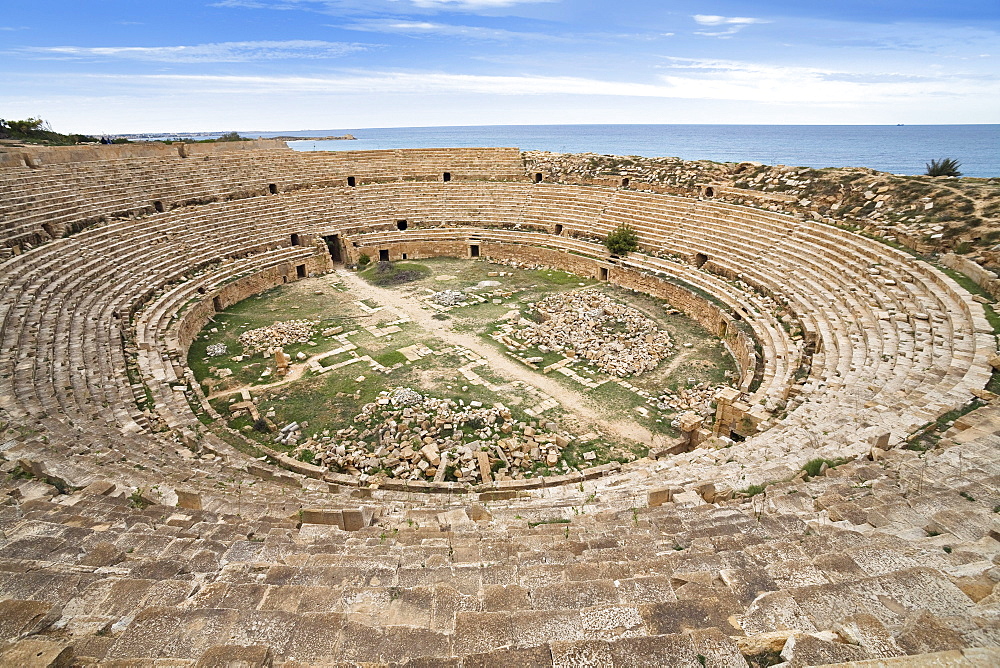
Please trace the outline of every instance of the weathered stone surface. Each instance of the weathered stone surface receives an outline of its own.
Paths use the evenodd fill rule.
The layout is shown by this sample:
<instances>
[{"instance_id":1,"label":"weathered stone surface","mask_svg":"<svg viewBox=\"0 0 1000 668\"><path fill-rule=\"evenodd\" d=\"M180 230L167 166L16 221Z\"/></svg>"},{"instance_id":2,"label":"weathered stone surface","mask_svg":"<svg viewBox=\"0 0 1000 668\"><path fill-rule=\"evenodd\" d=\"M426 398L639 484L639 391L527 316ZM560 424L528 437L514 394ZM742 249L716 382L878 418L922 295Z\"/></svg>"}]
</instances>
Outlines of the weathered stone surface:
<instances>
[{"instance_id":1,"label":"weathered stone surface","mask_svg":"<svg viewBox=\"0 0 1000 668\"><path fill-rule=\"evenodd\" d=\"M50 604L42 601L22 600L6 600L0 602L0 640L16 640L26 635L40 632L53 623L60 615L61 611Z\"/></svg>"},{"instance_id":2,"label":"weathered stone surface","mask_svg":"<svg viewBox=\"0 0 1000 668\"><path fill-rule=\"evenodd\" d=\"M73 646L66 643L38 637L33 637L20 640L0 649L0 664L7 666L21 666L35 668L68 668L73 665L75 656Z\"/></svg>"},{"instance_id":3,"label":"weathered stone surface","mask_svg":"<svg viewBox=\"0 0 1000 668\"><path fill-rule=\"evenodd\" d=\"M269 646L217 646L206 651L199 659L195 666L197 668L270 668L273 664L273 654Z\"/></svg>"}]
</instances>

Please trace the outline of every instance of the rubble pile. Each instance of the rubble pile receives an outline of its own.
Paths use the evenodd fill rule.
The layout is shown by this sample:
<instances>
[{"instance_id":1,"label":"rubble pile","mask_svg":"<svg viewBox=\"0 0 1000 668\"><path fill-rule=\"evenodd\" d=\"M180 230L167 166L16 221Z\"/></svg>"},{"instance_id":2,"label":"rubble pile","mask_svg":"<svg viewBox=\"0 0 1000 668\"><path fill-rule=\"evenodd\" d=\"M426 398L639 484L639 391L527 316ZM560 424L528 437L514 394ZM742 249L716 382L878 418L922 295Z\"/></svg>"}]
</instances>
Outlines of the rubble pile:
<instances>
[{"instance_id":1,"label":"rubble pile","mask_svg":"<svg viewBox=\"0 0 1000 668\"><path fill-rule=\"evenodd\" d=\"M206 355L209 357L216 357L226 355L228 351L226 344L222 343L218 343L214 344L211 344L206 347Z\"/></svg>"},{"instance_id":2,"label":"rubble pile","mask_svg":"<svg viewBox=\"0 0 1000 668\"><path fill-rule=\"evenodd\" d=\"M377 482L378 478L475 483L533 477L539 468L566 467L561 453L573 436L556 432L556 424L548 421L536 427L514 420L510 410L502 405L486 406L480 402L429 397L404 386L380 393L376 401L364 405L351 426L332 433L328 430L305 439L298 424L288 425L275 439L287 445L294 445L298 454L308 449L314 453L313 462L337 472L358 476L362 483Z\"/></svg>"},{"instance_id":3,"label":"rubble pile","mask_svg":"<svg viewBox=\"0 0 1000 668\"><path fill-rule=\"evenodd\" d=\"M718 389L727 386L723 384L715 385L703 383L695 387L684 389L679 389L675 392L668 389L653 399L654 406L661 411L680 412L692 411L707 417L715 413L712 404Z\"/></svg>"},{"instance_id":4,"label":"rubble pile","mask_svg":"<svg viewBox=\"0 0 1000 668\"><path fill-rule=\"evenodd\" d=\"M668 334L657 327L657 323L637 309L618 303L597 290L590 289L552 295L535 304L533 311L541 322L532 322L523 318L510 327L509 336L528 345L559 352L588 361L607 374L622 377L643 373L653 369L673 350Z\"/></svg>"},{"instance_id":5,"label":"rubble pile","mask_svg":"<svg viewBox=\"0 0 1000 668\"><path fill-rule=\"evenodd\" d=\"M464 292L449 289L435 293L429 298L439 305L447 307L460 305L466 301L467 296Z\"/></svg>"},{"instance_id":6,"label":"rubble pile","mask_svg":"<svg viewBox=\"0 0 1000 668\"><path fill-rule=\"evenodd\" d=\"M317 322L308 320L290 320L276 322L269 326L246 331L239 336L239 341L247 354L254 354L258 352L265 352L281 348L294 343L306 343L312 338Z\"/></svg>"}]
</instances>

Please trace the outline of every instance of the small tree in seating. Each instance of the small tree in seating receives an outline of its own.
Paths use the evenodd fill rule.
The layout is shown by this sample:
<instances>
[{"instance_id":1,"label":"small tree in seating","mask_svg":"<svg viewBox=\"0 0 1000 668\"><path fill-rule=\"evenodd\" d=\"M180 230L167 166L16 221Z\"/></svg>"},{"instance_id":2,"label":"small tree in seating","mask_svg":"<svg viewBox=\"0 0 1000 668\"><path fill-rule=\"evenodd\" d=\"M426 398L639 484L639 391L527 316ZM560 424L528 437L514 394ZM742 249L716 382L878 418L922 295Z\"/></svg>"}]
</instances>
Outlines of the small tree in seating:
<instances>
[{"instance_id":1,"label":"small tree in seating","mask_svg":"<svg viewBox=\"0 0 1000 668\"><path fill-rule=\"evenodd\" d=\"M963 174L958 170L962 163L950 158L944 158L939 161L934 159L929 163L925 163L926 169L926 175L934 177L941 176L947 176L958 177Z\"/></svg>"},{"instance_id":2,"label":"small tree in seating","mask_svg":"<svg viewBox=\"0 0 1000 668\"><path fill-rule=\"evenodd\" d=\"M612 232L608 234L605 240L605 245L610 252L614 255L625 255L638 249L638 237L635 231L629 225L621 225Z\"/></svg>"}]
</instances>

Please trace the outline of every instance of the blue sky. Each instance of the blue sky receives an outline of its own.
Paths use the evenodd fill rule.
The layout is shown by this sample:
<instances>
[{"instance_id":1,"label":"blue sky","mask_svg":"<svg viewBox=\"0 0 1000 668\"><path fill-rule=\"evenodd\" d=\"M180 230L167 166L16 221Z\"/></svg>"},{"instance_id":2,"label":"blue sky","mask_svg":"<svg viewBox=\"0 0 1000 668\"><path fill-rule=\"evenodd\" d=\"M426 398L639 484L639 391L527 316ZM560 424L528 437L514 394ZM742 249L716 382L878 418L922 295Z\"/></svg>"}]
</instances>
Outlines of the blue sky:
<instances>
[{"instance_id":1,"label":"blue sky","mask_svg":"<svg viewBox=\"0 0 1000 668\"><path fill-rule=\"evenodd\" d=\"M0 15L0 118L42 116L61 132L109 132L320 129L441 125L600 123L893 124L1000 123L1000 2L989 0L945 3L916 0L759 1L747 2L664 0L233 0L39 0L33 3L9 3Z\"/></svg>"}]
</instances>

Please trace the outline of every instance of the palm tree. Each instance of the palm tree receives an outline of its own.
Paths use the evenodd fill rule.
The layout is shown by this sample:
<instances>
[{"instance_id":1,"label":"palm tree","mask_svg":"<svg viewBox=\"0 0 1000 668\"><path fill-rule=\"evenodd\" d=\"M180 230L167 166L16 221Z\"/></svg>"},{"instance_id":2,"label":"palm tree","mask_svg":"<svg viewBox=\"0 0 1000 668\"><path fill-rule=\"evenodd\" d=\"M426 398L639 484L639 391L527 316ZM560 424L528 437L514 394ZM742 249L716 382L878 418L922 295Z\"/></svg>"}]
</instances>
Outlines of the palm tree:
<instances>
[{"instance_id":1,"label":"palm tree","mask_svg":"<svg viewBox=\"0 0 1000 668\"><path fill-rule=\"evenodd\" d=\"M952 176L957 177L963 175L958 169L962 164L952 158L944 158L939 161L934 159L930 163L926 163L926 175L934 177L941 176Z\"/></svg>"}]
</instances>

